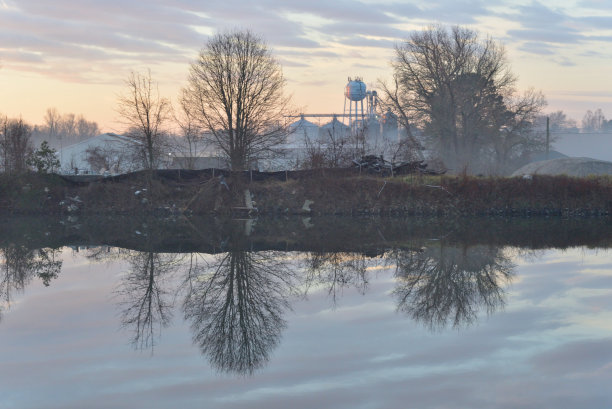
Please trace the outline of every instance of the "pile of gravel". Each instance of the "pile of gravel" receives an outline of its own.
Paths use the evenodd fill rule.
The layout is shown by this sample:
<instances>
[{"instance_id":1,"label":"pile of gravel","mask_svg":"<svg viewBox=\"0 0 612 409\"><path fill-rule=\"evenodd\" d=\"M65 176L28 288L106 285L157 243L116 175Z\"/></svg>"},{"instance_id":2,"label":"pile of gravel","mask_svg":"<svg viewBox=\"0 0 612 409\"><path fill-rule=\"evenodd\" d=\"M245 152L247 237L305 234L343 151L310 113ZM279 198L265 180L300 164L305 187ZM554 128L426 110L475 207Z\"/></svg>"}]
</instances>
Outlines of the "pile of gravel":
<instances>
[{"instance_id":1,"label":"pile of gravel","mask_svg":"<svg viewBox=\"0 0 612 409\"><path fill-rule=\"evenodd\" d=\"M565 175L579 177L583 177L591 175L612 175L612 162L583 157L574 158L570 157L568 158L561 158L535 162L526 165L515 171L511 176L535 175L533 174L544 175Z\"/></svg>"}]
</instances>

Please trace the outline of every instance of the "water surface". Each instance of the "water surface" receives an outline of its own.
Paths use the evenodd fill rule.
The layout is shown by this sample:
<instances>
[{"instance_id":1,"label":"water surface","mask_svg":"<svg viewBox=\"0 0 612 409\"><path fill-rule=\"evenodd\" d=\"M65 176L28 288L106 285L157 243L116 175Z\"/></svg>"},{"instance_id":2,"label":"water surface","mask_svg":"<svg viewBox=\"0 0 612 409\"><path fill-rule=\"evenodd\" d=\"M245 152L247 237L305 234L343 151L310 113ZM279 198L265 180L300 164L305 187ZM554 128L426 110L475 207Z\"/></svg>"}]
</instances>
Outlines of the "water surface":
<instances>
[{"instance_id":1,"label":"water surface","mask_svg":"<svg viewBox=\"0 0 612 409\"><path fill-rule=\"evenodd\" d=\"M306 408L317 407L352 408L534 408L602 408L612 406L612 267L607 222L486 221L338 220L297 219L248 222L191 221L117 221L117 225L77 219L41 222L30 219L8 223L0 245L2 304L0 322L0 408L171 408Z\"/></svg>"}]
</instances>

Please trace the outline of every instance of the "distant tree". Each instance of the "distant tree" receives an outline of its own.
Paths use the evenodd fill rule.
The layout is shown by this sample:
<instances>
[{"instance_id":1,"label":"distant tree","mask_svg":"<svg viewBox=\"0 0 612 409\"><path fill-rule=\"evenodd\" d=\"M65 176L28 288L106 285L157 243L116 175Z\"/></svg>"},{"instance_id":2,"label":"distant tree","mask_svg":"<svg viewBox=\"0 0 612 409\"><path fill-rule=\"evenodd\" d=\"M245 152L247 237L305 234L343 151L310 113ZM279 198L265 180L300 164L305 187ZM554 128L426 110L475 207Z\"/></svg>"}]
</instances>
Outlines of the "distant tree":
<instances>
[{"instance_id":1,"label":"distant tree","mask_svg":"<svg viewBox=\"0 0 612 409\"><path fill-rule=\"evenodd\" d=\"M394 112L410 138L413 124L421 127L429 139L431 150L455 171L467 170L476 171L495 163L497 150L492 145L505 137L504 132L508 127L516 128L516 123L521 122L524 130L527 124L517 116L525 112L527 107L512 106L512 99L521 101L520 105L531 100L536 106L527 108L527 112L542 107L542 98L516 98L514 88L515 78L510 71L503 47L490 38L481 38L475 31L456 26L449 29L441 26L434 26L422 31L413 32L405 42L396 46L396 56L393 63L394 73L394 86L383 86L384 105Z\"/></svg>"},{"instance_id":2,"label":"distant tree","mask_svg":"<svg viewBox=\"0 0 612 409\"><path fill-rule=\"evenodd\" d=\"M79 139L82 140L98 135L100 131L96 122L86 120L83 115L78 115L76 122L76 134Z\"/></svg>"},{"instance_id":3,"label":"distant tree","mask_svg":"<svg viewBox=\"0 0 612 409\"><path fill-rule=\"evenodd\" d=\"M51 173L55 172L59 169L60 165L60 161L57 157L57 153L55 149L49 147L47 141L43 141L38 149L31 153L27 159L28 166L33 167L39 173Z\"/></svg>"},{"instance_id":4,"label":"distant tree","mask_svg":"<svg viewBox=\"0 0 612 409\"><path fill-rule=\"evenodd\" d=\"M69 139L73 139L76 134L76 117L74 113L63 114L59 123L59 133Z\"/></svg>"},{"instance_id":5,"label":"distant tree","mask_svg":"<svg viewBox=\"0 0 612 409\"><path fill-rule=\"evenodd\" d=\"M61 116L56 108L48 108L44 118L48 136L51 139L55 138L59 136L59 131Z\"/></svg>"},{"instance_id":6,"label":"distant tree","mask_svg":"<svg viewBox=\"0 0 612 409\"><path fill-rule=\"evenodd\" d=\"M44 126L40 127L39 132L43 138L53 145L55 141L59 142L59 147L95 136L100 133L98 125L95 121L89 121L82 115L75 115L74 113L62 114L55 108L48 108L45 115L45 121Z\"/></svg>"},{"instance_id":7,"label":"distant tree","mask_svg":"<svg viewBox=\"0 0 612 409\"><path fill-rule=\"evenodd\" d=\"M26 123L21 119L9 119L5 117L0 124L0 152L2 159L2 166L5 172L16 173L20 173L27 170L27 165L26 161L32 150L31 141L32 127Z\"/></svg>"},{"instance_id":8,"label":"distant tree","mask_svg":"<svg viewBox=\"0 0 612 409\"><path fill-rule=\"evenodd\" d=\"M551 132L558 132L578 127L577 126L576 121L567 117L563 111L559 110L548 114L541 117L545 120L547 116L549 119L549 127Z\"/></svg>"},{"instance_id":9,"label":"distant tree","mask_svg":"<svg viewBox=\"0 0 612 409\"><path fill-rule=\"evenodd\" d=\"M127 127L126 136L132 140L131 147L144 168L150 170L158 168L160 164L166 142L167 132L166 126L171 116L171 105L168 99L162 97L159 92L158 85L153 81L150 70L143 74L132 72L125 81L126 89L125 93L119 97L117 111L123 122Z\"/></svg>"},{"instance_id":10,"label":"distant tree","mask_svg":"<svg viewBox=\"0 0 612 409\"><path fill-rule=\"evenodd\" d=\"M603 128L607 121L601 109L597 109L595 112L588 110L582 120L582 132L601 132Z\"/></svg>"},{"instance_id":11,"label":"distant tree","mask_svg":"<svg viewBox=\"0 0 612 409\"><path fill-rule=\"evenodd\" d=\"M245 170L255 160L264 156L278 153L277 147L285 141L288 131L285 121L286 110L289 99L283 94L285 82L280 65L274 57L262 39L248 31L238 31L214 35L200 52L198 59L191 64L187 87L183 90L186 104L203 129L210 138L210 142L228 158L233 170Z\"/></svg>"}]
</instances>

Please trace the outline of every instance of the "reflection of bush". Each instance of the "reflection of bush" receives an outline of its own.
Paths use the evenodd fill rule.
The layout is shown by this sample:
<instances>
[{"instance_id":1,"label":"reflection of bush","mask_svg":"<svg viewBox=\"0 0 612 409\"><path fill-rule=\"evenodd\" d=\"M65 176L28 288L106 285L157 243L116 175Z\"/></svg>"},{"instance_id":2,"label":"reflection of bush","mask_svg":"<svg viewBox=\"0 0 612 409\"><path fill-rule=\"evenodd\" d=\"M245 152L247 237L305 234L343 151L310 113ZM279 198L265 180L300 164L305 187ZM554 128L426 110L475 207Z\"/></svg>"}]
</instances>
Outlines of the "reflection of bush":
<instances>
[{"instance_id":1,"label":"reflection of bush","mask_svg":"<svg viewBox=\"0 0 612 409\"><path fill-rule=\"evenodd\" d=\"M421 321L431 329L440 328L450 325L457 327L474 322L480 309L485 309L489 314L504 305L504 292L502 287L511 280L513 264L499 248L486 246L460 247L442 246L425 249L421 252L409 251L397 251L393 253L396 263L397 285L393 292L398 301L398 309L417 321Z\"/></svg>"},{"instance_id":2,"label":"reflection of bush","mask_svg":"<svg viewBox=\"0 0 612 409\"><path fill-rule=\"evenodd\" d=\"M58 250L54 249L30 249L24 246L16 245L11 245L0 249L1 270L0 283L0 296L8 306L10 305L13 291L23 291L34 277L39 277L45 286L50 285L51 280L57 278L61 270L62 264L62 260L56 260Z\"/></svg>"},{"instance_id":3,"label":"reflection of bush","mask_svg":"<svg viewBox=\"0 0 612 409\"><path fill-rule=\"evenodd\" d=\"M270 351L278 345L282 330L287 326L282 316L284 310L290 308L287 298L293 287L291 282L293 275L278 253L266 252L229 251L223 254L217 255L212 263L196 272L190 279L190 289L184 304L185 316L191 323L194 341L209 358L212 365L221 371L248 374L261 367L269 360Z\"/></svg>"}]
</instances>

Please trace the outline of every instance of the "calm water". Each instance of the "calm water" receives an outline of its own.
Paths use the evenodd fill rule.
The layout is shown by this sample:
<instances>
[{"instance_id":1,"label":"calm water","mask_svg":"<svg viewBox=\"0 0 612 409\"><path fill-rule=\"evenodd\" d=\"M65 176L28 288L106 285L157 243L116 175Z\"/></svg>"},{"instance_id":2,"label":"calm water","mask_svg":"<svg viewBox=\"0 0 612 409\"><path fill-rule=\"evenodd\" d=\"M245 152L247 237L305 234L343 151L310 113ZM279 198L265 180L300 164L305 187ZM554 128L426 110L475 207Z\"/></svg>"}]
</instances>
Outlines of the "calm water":
<instances>
[{"instance_id":1,"label":"calm water","mask_svg":"<svg viewBox=\"0 0 612 409\"><path fill-rule=\"evenodd\" d=\"M612 240L608 221L579 222L525 221L409 221L296 219L250 222L187 221L167 220L159 226L152 221L93 221L76 219L52 221L24 219L6 224L0 245L1 289L0 332L0 408L431 408L612 408L612 254L608 248Z\"/></svg>"}]
</instances>

